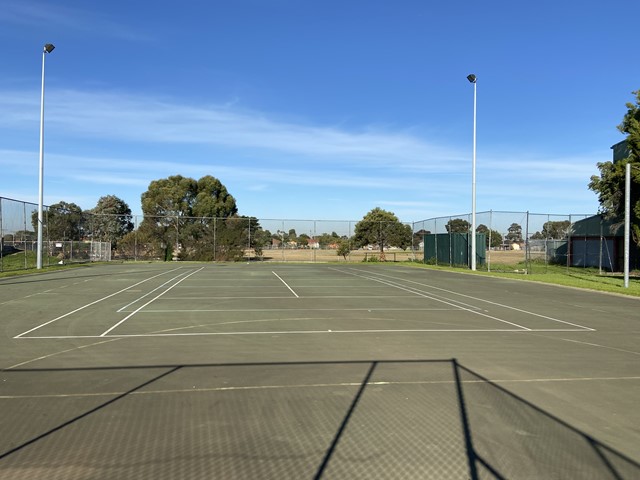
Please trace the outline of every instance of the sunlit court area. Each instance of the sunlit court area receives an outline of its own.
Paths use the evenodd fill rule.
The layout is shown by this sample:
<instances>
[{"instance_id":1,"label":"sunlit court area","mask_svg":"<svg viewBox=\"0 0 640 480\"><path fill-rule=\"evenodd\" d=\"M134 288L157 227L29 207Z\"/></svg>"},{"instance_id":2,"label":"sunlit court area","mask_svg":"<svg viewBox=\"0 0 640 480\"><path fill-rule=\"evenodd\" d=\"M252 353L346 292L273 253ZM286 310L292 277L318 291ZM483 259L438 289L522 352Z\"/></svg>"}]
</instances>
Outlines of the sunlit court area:
<instances>
[{"instance_id":1,"label":"sunlit court area","mask_svg":"<svg viewBox=\"0 0 640 480\"><path fill-rule=\"evenodd\" d=\"M9 479L216 478L409 478L450 479L565 478L640 479L639 354L637 344L638 299L526 282L385 264L204 264L110 264L0 279L0 306L2 313L0 404L0 477Z\"/></svg>"}]
</instances>

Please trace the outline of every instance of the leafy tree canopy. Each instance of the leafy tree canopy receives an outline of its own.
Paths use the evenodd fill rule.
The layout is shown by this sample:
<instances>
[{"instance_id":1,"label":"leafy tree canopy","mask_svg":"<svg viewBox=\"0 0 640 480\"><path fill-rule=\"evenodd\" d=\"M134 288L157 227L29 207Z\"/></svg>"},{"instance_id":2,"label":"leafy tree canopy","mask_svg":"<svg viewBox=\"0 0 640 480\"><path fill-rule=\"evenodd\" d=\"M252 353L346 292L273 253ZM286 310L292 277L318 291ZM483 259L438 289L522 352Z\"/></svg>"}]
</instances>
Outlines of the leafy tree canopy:
<instances>
[{"instance_id":1,"label":"leafy tree canopy","mask_svg":"<svg viewBox=\"0 0 640 480\"><path fill-rule=\"evenodd\" d=\"M212 217L225 218L237 214L237 208L235 200L219 180L211 176L205 176L198 180L176 175L165 179L155 180L151 182L147 190L141 197L143 212L145 216L166 217Z\"/></svg>"},{"instance_id":2,"label":"leafy tree canopy","mask_svg":"<svg viewBox=\"0 0 640 480\"><path fill-rule=\"evenodd\" d=\"M502 243L502 235L498 231L490 229L484 224L480 224L476 229L476 233L484 233L486 236L486 247L499 247Z\"/></svg>"},{"instance_id":3,"label":"leafy tree canopy","mask_svg":"<svg viewBox=\"0 0 640 480\"><path fill-rule=\"evenodd\" d=\"M72 240L76 241L82 239L84 231L83 213L80 207L74 203L69 203L62 201L50 206L44 213L44 226L45 238L52 241L63 240ZM32 212L32 225L37 232L38 216L38 211Z\"/></svg>"},{"instance_id":4,"label":"leafy tree canopy","mask_svg":"<svg viewBox=\"0 0 640 480\"><path fill-rule=\"evenodd\" d=\"M520 242L523 240L522 233L522 226L516 223L512 223L508 229L508 232L506 236L506 239L512 242Z\"/></svg>"},{"instance_id":5,"label":"leafy tree canopy","mask_svg":"<svg viewBox=\"0 0 640 480\"><path fill-rule=\"evenodd\" d=\"M456 219L451 219L445 226L448 233L468 233L471 225L468 221L463 219L458 218Z\"/></svg>"},{"instance_id":6,"label":"leafy tree canopy","mask_svg":"<svg viewBox=\"0 0 640 480\"><path fill-rule=\"evenodd\" d=\"M362 220L355 225L354 242L357 247L361 247L371 244L375 244L379 246L380 252L384 252L385 246L394 246L404 249L411 245L412 239L412 230L410 226L401 223L395 214L376 207L365 215Z\"/></svg>"},{"instance_id":7,"label":"leafy tree canopy","mask_svg":"<svg viewBox=\"0 0 640 480\"><path fill-rule=\"evenodd\" d=\"M120 239L133 230L134 226L132 222L131 210L126 202L114 195L108 195L100 198L95 206L89 213L93 214L89 217L87 228L88 232L95 240L111 242L114 247Z\"/></svg>"},{"instance_id":8,"label":"leafy tree canopy","mask_svg":"<svg viewBox=\"0 0 640 480\"><path fill-rule=\"evenodd\" d=\"M563 221L549 221L544 223L543 226L542 231L534 233L531 237L531 239L557 239L561 240L566 238L569 232L572 223L568 220Z\"/></svg>"}]
</instances>

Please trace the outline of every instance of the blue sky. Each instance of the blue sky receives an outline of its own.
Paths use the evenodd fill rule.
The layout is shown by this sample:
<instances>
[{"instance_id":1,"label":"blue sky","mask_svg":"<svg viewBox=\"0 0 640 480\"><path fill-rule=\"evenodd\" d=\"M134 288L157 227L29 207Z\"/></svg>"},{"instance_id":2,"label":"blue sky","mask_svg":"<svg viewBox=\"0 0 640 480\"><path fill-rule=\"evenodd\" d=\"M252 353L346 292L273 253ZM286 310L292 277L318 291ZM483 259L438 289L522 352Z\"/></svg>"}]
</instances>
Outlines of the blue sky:
<instances>
[{"instance_id":1,"label":"blue sky","mask_svg":"<svg viewBox=\"0 0 640 480\"><path fill-rule=\"evenodd\" d=\"M624 138L616 129L640 84L635 19L640 18L640 2L563 0L470 2L348 0L118 1L112 2L0 0L0 196L37 202L41 63L43 44L52 43L57 47L46 59L45 140L45 205L67 200L90 210L103 195L115 195L126 201L134 213L141 213L140 197L152 180L178 174L195 178L210 174L220 179L236 199L241 214L266 219L319 219L358 220L375 206L392 211L404 222L470 212L473 115L473 87L465 77L472 72L478 76L477 159L477 210L502 210L550 213L596 213L597 196L587 188L590 176L597 173L596 162L611 160L611 146Z\"/></svg>"}]
</instances>

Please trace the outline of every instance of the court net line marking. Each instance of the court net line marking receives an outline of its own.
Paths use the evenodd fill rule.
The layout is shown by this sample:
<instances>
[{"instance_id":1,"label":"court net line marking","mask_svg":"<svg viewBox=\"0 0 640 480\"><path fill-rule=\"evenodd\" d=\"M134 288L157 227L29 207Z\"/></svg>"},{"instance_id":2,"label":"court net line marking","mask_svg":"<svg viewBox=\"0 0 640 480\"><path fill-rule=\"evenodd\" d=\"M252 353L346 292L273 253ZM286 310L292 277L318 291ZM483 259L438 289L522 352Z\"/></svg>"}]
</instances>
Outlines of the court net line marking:
<instances>
[{"instance_id":1,"label":"court net line marking","mask_svg":"<svg viewBox=\"0 0 640 480\"><path fill-rule=\"evenodd\" d=\"M312 388L360 387L362 382L354 382L321 383L313 384L230 386L224 387L215 387L135 391L128 395L148 395L190 393L211 393L215 392L289 389ZM512 379L492 380L461 380L461 384L485 384L489 383L498 384L539 383L580 382L605 381L633 381L640 380L638 376L628 377L579 377L557 378ZM0 395L0 399L68 398L110 396L122 395L124 392L97 392L92 393L45 394L23 395ZM414 385L453 385L458 383L454 380L424 380L420 381L368 381L367 385L377 386Z\"/></svg>"},{"instance_id":2,"label":"court net line marking","mask_svg":"<svg viewBox=\"0 0 640 480\"><path fill-rule=\"evenodd\" d=\"M182 278L158 295L131 313L101 334L100 337L103 337L125 322L125 321L134 316L134 315L169 291L186 279L204 269L206 267L202 267L199 269L194 271L187 275L182 277ZM171 281L179 277L175 277L169 281ZM169 282L165 282L165 284Z\"/></svg>"},{"instance_id":3,"label":"court net line marking","mask_svg":"<svg viewBox=\"0 0 640 480\"><path fill-rule=\"evenodd\" d=\"M443 303L468 312L485 317L520 328L526 331L531 331L531 329L515 323L478 311L478 307L474 307L449 299L444 300L413 287L409 287L383 279L364 275L360 273L355 273L332 268L333 270L377 282L402 290L414 293L416 295Z\"/></svg>"},{"instance_id":4,"label":"court net line marking","mask_svg":"<svg viewBox=\"0 0 640 480\"><path fill-rule=\"evenodd\" d=\"M80 311L103 301L113 297L130 289L158 277L178 270L183 267L179 267L174 269L155 275L116 292L89 303L74 310L55 318L13 337L15 339L20 338L26 335L43 327Z\"/></svg>"},{"instance_id":5,"label":"court net line marking","mask_svg":"<svg viewBox=\"0 0 640 480\"><path fill-rule=\"evenodd\" d=\"M509 309L530 315L565 324L589 331L596 331L595 329L563 320L529 311L481 298L445 289L431 285L403 278L393 276L376 272L366 272L373 275L377 275L385 277L389 277L395 280L416 284L424 287L442 291L448 293L497 306L504 308ZM353 274L351 272L343 271L343 273ZM334 270L341 271L338 268ZM356 271L361 272L361 271L356 269ZM373 280L376 277L372 277ZM447 299L453 301L455 300Z\"/></svg>"},{"instance_id":6,"label":"court net line marking","mask_svg":"<svg viewBox=\"0 0 640 480\"><path fill-rule=\"evenodd\" d=\"M296 298L299 298L298 294L279 276L276 272L272 271L273 274L289 289L293 294Z\"/></svg>"}]
</instances>

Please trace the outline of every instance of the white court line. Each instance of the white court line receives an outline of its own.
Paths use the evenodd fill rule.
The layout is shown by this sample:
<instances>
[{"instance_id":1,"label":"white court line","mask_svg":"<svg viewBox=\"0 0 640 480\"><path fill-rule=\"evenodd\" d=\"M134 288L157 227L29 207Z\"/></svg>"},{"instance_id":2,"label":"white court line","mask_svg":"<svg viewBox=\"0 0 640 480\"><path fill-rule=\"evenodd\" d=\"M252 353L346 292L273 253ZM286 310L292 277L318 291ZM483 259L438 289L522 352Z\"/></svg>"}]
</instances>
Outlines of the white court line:
<instances>
[{"instance_id":1,"label":"white court line","mask_svg":"<svg viewBox=\"0 0 640 480\"><path fill-rule=\"evenodd\" d=\"M108 329L99 336L103 337L140 311L145 307L172 289L180 283L196 273L198 273L206 267L201 267L201 268L185 276L177 282L155 297L134 311L128 315L123 319Z\"/></svg>"},{"instance_id":2,"label":"white court line","mask_svg":"<svg viewBox=\"0 0 640 480\"><path fill-rule=\"evenodd\" d=\"M369 277L365 275L357 274L347 271L341 271L344 273L377 282L382 283L395 288L413 293L419 296L449 305L458 309L482 316L504 323L515 326L529 332L531 329L515 323L474 310L477 307L469 308L465 306L459 301L460 305L456 305L454 300L446 301L428 294L417 289L396 284L389 281L373 277ZM335 269L333 269L339 271L341 270Z\"/></svg>"},{"instance_id":3,"label":"white court line","mask_svg":"<svg viewBox=\"0 0 640 480\"><path fill-rule=\"evenodd\" d=\"M182 388L166 390L139 390L128 394L131 395L161 395L181 393L187 393L230 392L248 390L282 390L302 388L325 388L348 387L361 387L362 381L357 382L317 383L302 383L287 385L250 385L226 387ZM496 380L459 380L463 384L478 384L531 383L585 382L608 382L633 381L640 380L640 377L568 377L564 378L531 378ZM1 395L0 399L7 400L43 398L70 398L93 397L121 395L125 392L110 392L88 393L55 393L36 395ZM367 385L387 386L402 385L454 385L459 383L455 380L417 380L415 381L387 381L367 382Z\"/></svg>"},{"instance_id":4,"label":"white court line","mask_svg":"<svg viewBox=\"0 0 640 480\"><path fill-rule=\"evenodd\" d=\"M325 330L291 331L267 331L227 332L204 332L182 333L160 333L138 334L127 334L76 336L39 336L21 337L25 339L77 339L100 338L138 338L171 337L224 336L269 335L300 335L311 334L315 335L356 334L370 333L375 334L418 333L524 333L547 332L572 332L570 333L587 332L583 329L547 329L527 330L515 329L378 329L356 330Z\"/></svg>"},{"instance_id":5,"label":"white court line","mask_svg":"<svg viewBox=\"0 0 640 480\"><path fill-rule=\"evenodd\" d=\"M52 323L75 313L112 297L155 278L180 269L183 267L178 267L178 268L164 272L141 281L107 296L101 298L93 302L87 304L72 311L62 315L42 324L35 327L12 338L15 339L20 338L32 332Z\"/></svg>"},{"instance_id":6,"label":"white court line","mask_svg":"<svg viewBox=\"0 0 640 480\"><path fill-rule=\"evenodd\" d=\"M320 383L314 384L262 385L232 386L178 389L158 390L142 390L129 393L129 395L191 394L216 392L287 389L316 388L357 387L361 387L362 381L356 382ZM529 383L612 381L633 381L640 380L640 377L572 377L567 378L539 378L531 379L485 380L460 380L461 384L485 384L489 383L498 384ZM74 398L108 396L110 397L124 394L122 392L102 392L98 393L43 394L29 395L1 395L0 399L31 399L54 398ZM452 385L458 383L454 380L425 380L421 381L369 381L366 385L381 386L410 385Z\"/></svg>"},{"instance_id":7,"label":"white court line","mask_svg":"<svg viewBox=\"0 0 640 480\"><path fill-rule=\"evenodd\" d=\"M565 324L589 331L596 331L595 329L566 321L529 311L477 297L472 296L453 291L427 284L403 278L375 272L370 272L373 274L391 278L395 280L416 284L421 286L460 296L474 300L509 309L530 315ZM342 272L346 274L351 272ZM361 270L355 270L359 272Z\"/></svg>"},{"instance_id":8,"label":"white court line","mask_svg":"<svg viewBox=\"0 0 640 480\"><path fill-rule=\"evenodd\" d=\"M120 338L111 338L108 340L94 343L65 350L56 352L16 364L6 368L3 370L10 370L19 367L41 360L55 356L61 354L90 347L115 341L120 340ZM30 337L33 338L40 338L38 337Z\"/></svg>"},{"instance_id":9,"label":"white court line","mask_svg":"<svg viewBox=\"0 0 640 480\"><path fill-rule=\"evenodd\" d=\"M186 274L186 272L184 272L170 279L161 285L157 287L149 292L143 295L126 305L117 310L116 313L120 313L130 306L145 298L153 293L167 285L169 283Z\"/></svg>"},{"instance_id":10,"label":"white court line","mask_svg":"<svg viewBox=\"0 0 640 480\"><path fill-rule=\"evenodd\" d=\"M297 311L310 312L341 311L364 311L368 312L385 311L459 311L459 308L371 308L315 308L311 309L302 307L294 308L267 308L245 309L150 309L139 313L145 314L154 313L187 313L191 312L198 313L207 313L252 312L293 312Z\"/></svg>"},{"instance_id":11,"label":"white court line","mask_svg":"<svg viewBox=\"0 0 640 480\"><path fill-rule=\"evenodd\" d=\"M281 278L278 274L272 271L272 272L295 296L297 298L299 298L298 294Z\"/></svg>"},{"instance_id":12,"label":"white court line","mask_svg":"<svg viewBox=\"0 0 640 480\"><path fill-rule=\"evenodd\" d=\"M590 346L607 349L621 352L625 353L629 353L635 355L640 355L640 352L632 351L609 346L592 343L579 341L571 339L560 338L559 340Z\"/></svg>"}]
</instances>

